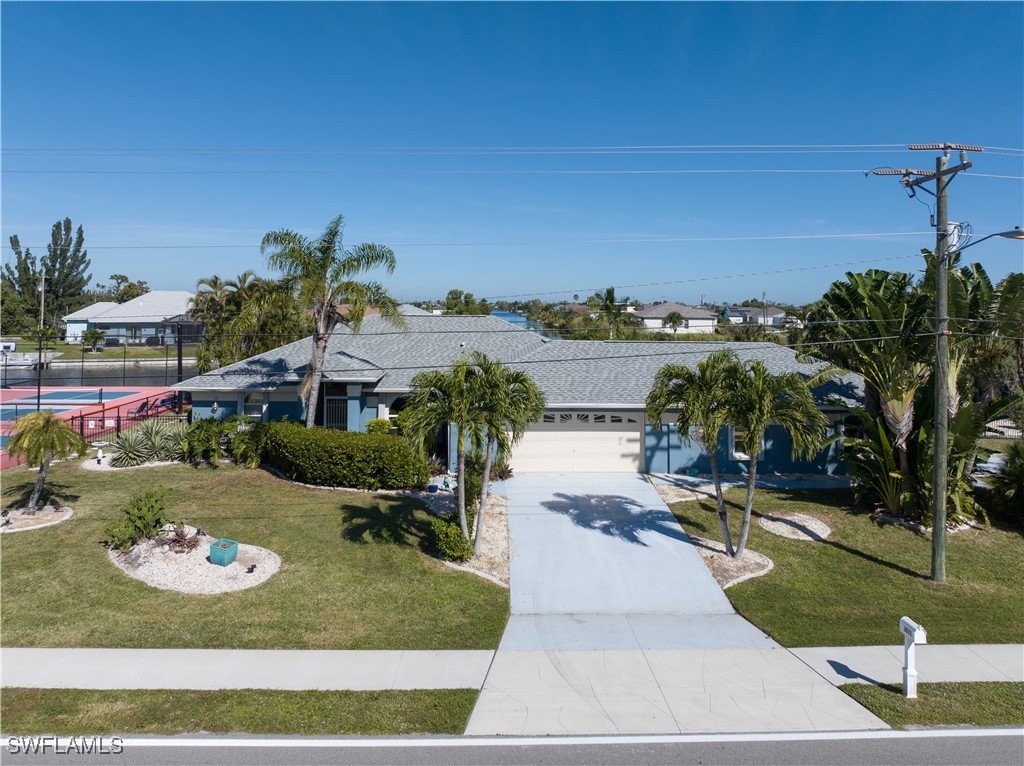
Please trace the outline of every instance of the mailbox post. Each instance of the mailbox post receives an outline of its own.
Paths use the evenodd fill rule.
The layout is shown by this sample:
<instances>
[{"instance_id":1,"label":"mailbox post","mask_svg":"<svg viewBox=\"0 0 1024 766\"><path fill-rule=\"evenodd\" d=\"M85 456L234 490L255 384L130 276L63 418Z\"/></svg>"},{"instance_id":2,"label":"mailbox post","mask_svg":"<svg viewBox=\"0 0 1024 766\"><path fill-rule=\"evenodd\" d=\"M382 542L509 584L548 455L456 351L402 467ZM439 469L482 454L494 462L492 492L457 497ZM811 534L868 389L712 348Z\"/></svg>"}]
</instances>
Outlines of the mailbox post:
<instances>
[{"instance_id":1,"label":"mailbox post","mask_svg":"<svg viewBox=\"0 0 1024 766\"><path fill-rule=\"evenodd\" d=\"M915 646L919 644L923 645L927 643L926 629L905 616L900 619L899 627L904 639L903 693L906 698L913 699L917 697L917 678Z\"/></svg>"}]
</instances>

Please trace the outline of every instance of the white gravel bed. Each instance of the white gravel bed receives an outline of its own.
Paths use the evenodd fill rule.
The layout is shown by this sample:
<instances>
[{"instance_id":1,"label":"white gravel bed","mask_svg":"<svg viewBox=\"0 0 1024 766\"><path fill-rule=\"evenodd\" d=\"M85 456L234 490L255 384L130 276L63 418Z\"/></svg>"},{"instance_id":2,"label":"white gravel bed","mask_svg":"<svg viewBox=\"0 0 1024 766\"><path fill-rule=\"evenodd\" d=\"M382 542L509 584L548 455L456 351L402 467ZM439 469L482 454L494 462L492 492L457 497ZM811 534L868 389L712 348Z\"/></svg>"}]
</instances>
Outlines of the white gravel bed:
<instances>
[{"instance_id":1,"label":"white gravel bed","mask_svg":"<svg viewBox=\"0 0 1024 766\"><path fill-rule=\"evenodd\" d=\"M724 590L743 581L768 574L774 567L773 561L764 555L747 549L740 560L734 559L726 554L724 543L690 535L691 540L715 579Z\"/></svg>"},{"instance_id":2,"label":"white gravel bed","mask_svg":"<svg viewBox=\"0 0 1024 766\"><path fill-rule=\"evenodd\" d=\"M790 539L806 541L821 541L827 538L832 531L824 522L810 515L798 513L781 515L766 515L761 517L758 522L760 526L769 532Z\"/></svg>"},{"instance_id":3,"label":"white gravel bed","mask_svg":"<svg viewBox=\"0 0 1024 766\"><path fill-rule=\"evenodd\" d=\"M110 550L108 555L112 562L127 575L158 589L173 590L189 594L215 594L246 589L264 583L281 568L281 558L275 553L265 548L239 543L236 560L226 567L211 563L208 558L210 544L218 539L205 534L196 550L186 553L175 553L151 540L140 543L123 554ZM192 535L196 528L185 527ZM254 566L252 573L247 570Z\"/></svg>"},{"instance_id":4,"label":"white gravel bed","mask_svg":"<svg viewBox=\"0 0 1024 766\"><path fill-rule=\"evenodd\" d=\"M10 510L0 523L0 533L13 533L32 530L55 525L72 518L73 514L72 508L66 506L58 507L47 505L37 509L36 513L30 513L25 509L16 509Z\"/></svg>"},{"instance_id":5,"label":"white gravel bed","mask_svg":"<svg viewBox=\"0 0 1024 766\"><path fill-rule=\"evenodd\" d=\"M504 497L494 494L488 494L487 515L480 555L460 564L445 563L456 568L472 572L507 588L510 582L510 540L508 526L507 502Z\"/></svg>"},{"instance_id":6,"label":"white gravel bed","mask_svg":"<svg viewBox=\"0 0 1024 766\"><path fill-rule=\"evenodd\" d=\"M92 457L83 461L80 465L84 470L95 471L124 471L154 467L182 464L177 461L157 461L144 463L137 466L125 467L114 467L111 463L111 454L105 453L102 459L97 461L96 457Z\"/></svg>"}]
</instances>

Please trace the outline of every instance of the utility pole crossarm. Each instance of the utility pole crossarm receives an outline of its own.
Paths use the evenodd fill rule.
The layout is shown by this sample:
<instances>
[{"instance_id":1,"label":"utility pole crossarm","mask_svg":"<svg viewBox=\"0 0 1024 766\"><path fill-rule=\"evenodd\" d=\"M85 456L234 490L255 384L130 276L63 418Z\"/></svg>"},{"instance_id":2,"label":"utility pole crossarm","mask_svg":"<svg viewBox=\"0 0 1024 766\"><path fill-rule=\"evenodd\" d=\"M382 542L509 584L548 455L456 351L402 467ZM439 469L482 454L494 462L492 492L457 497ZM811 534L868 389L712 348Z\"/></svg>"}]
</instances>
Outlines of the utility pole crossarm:
<instances>
[{"instance_id":1,"label":"utility pole crossarm","mask_svg":"<svg viewBox=\"0 0 1024 766\"><path fill-rule=\"evenodd\" d=\"M954 175L959 172L967 169L973 166L971 162L964 162L953 167L938 171L907 181L906 185L913 186L918 186L924 183L944 177Z\"/></svg>"}]
</instances>

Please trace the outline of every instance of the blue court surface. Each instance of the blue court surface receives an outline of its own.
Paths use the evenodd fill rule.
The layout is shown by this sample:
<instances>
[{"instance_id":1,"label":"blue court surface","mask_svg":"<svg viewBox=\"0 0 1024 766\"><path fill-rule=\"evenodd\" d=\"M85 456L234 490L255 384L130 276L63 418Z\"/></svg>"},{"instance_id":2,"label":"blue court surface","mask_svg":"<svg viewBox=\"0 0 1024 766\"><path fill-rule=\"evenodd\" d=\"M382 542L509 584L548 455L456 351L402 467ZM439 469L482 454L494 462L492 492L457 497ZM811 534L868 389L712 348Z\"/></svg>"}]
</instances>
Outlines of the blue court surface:
<instances>
[{"instance_id":1,"label":"blue court surface","mask_svg":"<svg viewBox=\"0 0 1024 766\"><path fill-rule=\"evenodd\" d=\"M35 411L34 402L30 405L27 401L25 404L21 404L17 407L5 405L0 408L0 421L8 421L13 420L18 417L22 417ZM59 407L47 406L42 409L50 410L56 413L76 409L73 407Z\"/></svg>"},{"instance_id":2,"label":"blue court surface","mask_svg":"<svg viewBox=\"0 0 1024 766\"><path fill-rule=\"evenodd\" d=\"M83 405L101 403L98 389L87 390L51 391L43 394L39 397L41 401L49 403L74 404ZM140 394L140 391L103 391L103 402L111 401ZM7 404L34 404L36 400L35 394L7 402Z\"/></svg>"}]
</instances>

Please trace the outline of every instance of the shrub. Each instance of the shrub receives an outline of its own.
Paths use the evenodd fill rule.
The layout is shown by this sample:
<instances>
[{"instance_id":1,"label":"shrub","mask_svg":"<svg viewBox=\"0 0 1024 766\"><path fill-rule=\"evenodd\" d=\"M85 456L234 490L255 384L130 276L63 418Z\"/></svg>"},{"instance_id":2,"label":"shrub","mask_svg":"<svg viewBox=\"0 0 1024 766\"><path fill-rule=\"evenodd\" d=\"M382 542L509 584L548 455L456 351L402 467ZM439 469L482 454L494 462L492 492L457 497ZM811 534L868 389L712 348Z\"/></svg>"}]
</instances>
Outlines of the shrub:
<instances>
[{"instance_id":1,"label":"shrub","mask_svg":"<svg viewBox=\"0 0 1024 766\"><path fill-rule=\"evenodd\" d=\"M483 484L483 478L484 460L482 456L467 455L465 459L465 471L466 503L467 515L478 507ZM468 521L471 531L473 522Z\"/></svg>"},{"instance_id":2,"label":"shrub","mask_svg":"<svg viewBox=\"0 0 1024 766\"><path fill-rule=\"evenodd\" d=\"M155 537L163 526L174 523L166 513L166 490L161 487L139 493L132 497L126 505L120 509L122 514L104 528L104 542L111 548L121 551L127 550L141 540Z\"/></svg>"},{"instance_id":3,"label":"shrub","mask_svg":"<svg viewBox=\"0 0 1024 766\"><path fill-rule=\"evenodd\" d=\"M167 441L169 428L167 422L155 419L145 421L136 428L151 455L153 460L165 460L170 450Z\"/></svg>"},{"instance_id":4,"label":"shrub","mask_svg":"<svg viewBox=\"0 0 1024 766\"><path fill-rule=\"evenodd\" d=\"M320 428L306 429L273 422L269 426L266 441L266 458L269 463L293 480L321 486L349 487L370 490L411 488L425 485L429 477L426 462L403 437L388 435L368 434Z\"/></svg>"},{"instance_id":5,"label":"shrub","mask_svg":"<svg viewBox=\"0 0 1024 766\"><path fill-rule=\"evenodd\" d=\"M474 553L473 547L464 537L458 523L452 521L448 516L443 516L432 519L432 531L436 548L443 559L451 561L464 561L472 557Z\"/></svg>"},{"instance_id":6,"label":"shrub","mask_svg":"<svg viewBox=\"0 0 1024 766\"><path fill-rule=\"evenodd\" d=\"M233 416L220 421L210 418L194 421L189 427L183 441L183 452L185 461L196 465L205 462L216 468L225 451L230 449L231 442L240 430L251 427L250 421L243 416Z\"/></svg>"},{"instance_id":7,"label":"shrub","mask_svg":"<svg viewBox=\"0 0 1024 766\"><path fill-rule=\"evenodd\" d=\"M1024 440L1016 440L1004 452L1005 463L1001 471L991 479L990 484L994 506L1003 514L1013 521L1019 523L1024 522Z\"/></svg>"},{"instance_id":8,"label":"shrub","mask_svg":"<svg viewBox=\"0 0 1024 766\"><path fill-rule=\"evenodd\" d=\"M269 424L259 423L244 423L238 425L237 430L231 435L229 447L235 462L250 468L258 467L265 458L269 428Z\"/></svg>"},{"instance_id":9,"label":"shrub","mask_svg":"<svg viewBox=\"0 0 1024 766\"><path fill-rule=\"evenodd\" d=\"M136 466L152 460L153 456L151 445L138 428L133 428L123 432L116 437L111 458L111 465L120 468Z\"/></svg>"},{"instance_id":10,"label":"shrub","mask_svg":"<svg viewBox=\"0 0 1024 766\"><path fill-rule=\"evenodd\" d=\"M366 433L381 435L387 435L391 433L392 426L390 420L381 418L376 418L368 422L366 426Z\"/></svg>"},{"instance_id":11,"label":"shrub","mask_svg":"<svg viewBox=\"0 0 1024 766\"><path fill-rule=\"evenodd\" d=\"M492 480L504 481L513 478L513 469L507 462L501 461L503 462L496 462L492 465L491 476Z\"/></svg>"}]
</instances>

